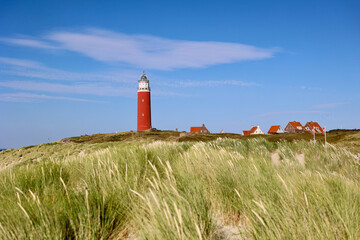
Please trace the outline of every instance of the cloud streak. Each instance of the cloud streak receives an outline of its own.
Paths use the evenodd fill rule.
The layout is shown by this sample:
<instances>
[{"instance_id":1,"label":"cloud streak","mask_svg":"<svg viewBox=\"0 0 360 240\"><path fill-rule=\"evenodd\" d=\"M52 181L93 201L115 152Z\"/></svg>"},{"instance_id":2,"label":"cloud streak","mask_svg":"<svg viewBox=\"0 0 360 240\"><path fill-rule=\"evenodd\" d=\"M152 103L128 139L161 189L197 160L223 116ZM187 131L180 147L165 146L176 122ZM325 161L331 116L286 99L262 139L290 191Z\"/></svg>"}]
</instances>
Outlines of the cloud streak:
<instances>
[{"instance_id":1,"label":"cloud streak","mask_svg":"<svg viewBox=\"0 0 360 240\"><path fill-rule=\"evenodd\" d=\"M339 102L335 103L322 104L311 106L312 109L322 109L335 108L339 106L349 104L348 102Z\"/></svg>"},{"instance_id":2,"label":"cloud streak","mask_svg":"<svg viewBox=\"0 0 360 240\"><path fill-rule=\"evenodd\" d=\"M58 100L76 101L79 102L97 102L95 101L86 99L58 96L51 96L43 94L22 93L21 93L7 93L3 94L0 94L0 101L11 102L32 102L43 99Z\"/></svg>"},{"instance_id":3,"label":"cloud streak","mask_svg":"<svg viewBox=\"0 0 360 240\"><path fill-rule=\"evenodd\" d=\"M128 70L113 72L87 73L81 73L65 71L52 68L44 66L43 64L39 62L21 59L0 57L0 72L5 74L26 77L33 78L37 78L49 80L70 81L106 81L121 82L128 83L135 82L138 77L138 72Z\"/></svg>"},{"instance_id":4,"label":"cloud streak","mask_svg":"<svg viewBox=\"0 0 360 240\"><path fill-rule=\"evenodd\" d=\"M79 73L60 70L46 66L40 62L22 59L12 58L0 57L0 73L9 75L25 77L25 80L0 80L0 87L26 91L58 93L84 94L100 96L120 96L129 97L134 96L136 81L139 77L137 73L133 70L124 70L120 72L86 73ZM213 80L209 81L191 81L193 80L184 81L163 79L163 81L160 76L159 81L154 81L152 85L175 88L202 87L237 86L247 87L248 86L261 86L253 82L248 82L233 80L229 80L217 81ZM190 97L188 93L175 92L164 89L162 90L156 89L153 94L159 96L167 96ZM59 83L50 82L50 80L63 82ZM36 80L41 78L43 81Z\"/></svg>"},{"instance_id":5,"label":"cloud streak","mask_svg":"<svg viewBox=\"0 0 360 240\"><path fill-rule=\"evenodd\" d=\"M48 49L59 49L59 47L57 47L51 44L51 43L49 44L43 41L29 39L23 38L0 38L0 40L1 42L10 43L10 44L23 46L30 47Z\"/></svg>"},{"instance_id":6,"label":"cloud streak","mask_svg":"<svg viewBox=\"0 0 360 240\"><path fill-rule=\"evenodd\" d=\"M145 35L131 35L96 29L89 29L78 32L68 31L51 32L41 39L37 40L22 38L1 38L0 41L15 45L45 49L61 49L78 53L96 60L104 62L118 62L145 69L150 69L169 70L183 68L199 68L213 65L237 62L240 61L257 60L271 58L279 50L275 48L268 49L236 43L219 42L211 41L195 41L175 40Z\"/></svg>"},{"instance_id":7,"label":"cloud streak","mask_svg":"<svg viewBox=\"0 0 360 240\"><path fill-rule=\"evenodd\" d=\"M44 66L43 64L39 62L21 59L0 57L0 72L5 74L25 77L32 78L36 78L48 80L71 81L99 81L104 82L108 81L112 82L135 83L138 78L138 72L127 70L126 71L94 73L79 73L60 70ZM165 80L158 82L154 82L155 85L158 85L172 87L213 87L229 85L246 87L251 86L261 86L260 84L253 82L248 82L236 80L227 80L217 81L213 80L207 81L195 81L191 80L187 81L171 80Z\"/></svg>"},{"instance_id":8,"label":"cloud streak","mask_svg":"<svg viewBox=\"0 0 360 240\"><path fill-rule=\"evenodd\" d=\"M18 67L31 68L42 68L42 64L38 62L29 60L20 59L12 58L0 57L0 61L1 65L6 65Z\"/></svg>"},{"instance_id":9,"label":"cloud streak","mask_svg":"<svg viewBox=\"0 0 360 240\"><path fill-rule=\"evenodd\" d=\"M217 81L212 80L210 81L177 81L179 82L172 81L171 83L167 82L160 83L159 85L167 86L172 87L213 87L230 85L231 86L240 86L244 87L255 86L261 86L260 84L252 82L247 82L235 80L231 80Z\"/></svg>"},{"instance_id":10,"label":"cloud streak","mask_svg":"<svg viewBox=\"0 0 360 240\"><path fill-rule=\"evenodd\" d=\"M5 81L0 83L0 87L8 88L16 90L35 92L60 93L70 94L87 95L99 96L104 97L136 97L136 88L125 87L107 83L87 83L65 84L43 82L29 81ZM151 93L156 96L167 96L188 97L191 95L169 91L164 91L157 89ZM5 94L2 99L5 100ZM68 98L63 100L69 100Z\"/></svg>"},{"instance_id":11,"label":"cloud streak","mask_svg":"<svg viewBox=\"0 0 360 240\"><path fill-rule=\"evenodd\" d=\"M313 114L323 114L327 112L319 111L286 111L282 112L270 112L262 114L261 114L255 117L269 117L283 115L296 115Z\"/></svg>"},{"instance_id":12,"label":"cloud streak","mask_svg":"<svg viewBox=\"0 0 360 240\"><path fill-rule=\"evenodd\" d=\"M4 87L18 90L43 92L60 93L85 94L84 95L109 96L130 96L134 95L134 89L130 88L119 87L115 87L112 85L101 83L72 84L72 85L53 83L42 82L28 81L5 81L0 83L0 87Z\"/></svg>"}]
</instances>

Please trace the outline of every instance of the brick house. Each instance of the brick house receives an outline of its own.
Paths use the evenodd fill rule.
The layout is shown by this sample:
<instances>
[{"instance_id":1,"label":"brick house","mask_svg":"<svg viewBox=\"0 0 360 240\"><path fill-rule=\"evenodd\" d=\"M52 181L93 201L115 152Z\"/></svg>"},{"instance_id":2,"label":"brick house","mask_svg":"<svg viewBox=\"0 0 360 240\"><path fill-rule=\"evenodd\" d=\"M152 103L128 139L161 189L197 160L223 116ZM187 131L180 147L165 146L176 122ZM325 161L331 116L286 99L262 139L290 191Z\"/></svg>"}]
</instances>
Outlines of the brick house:
<instances>
[{"instance_id":1,"label":"brick house","mask_svg":"<svg viewBox=\"0 0 360 240\"><path fill-rule=\"evenodd\" d=\"M200 127L190 127L190 132L193 133L210 133L208 129L206 128L204 124Z\"/></svg>"},{"instance_id":2,"label":"brick house","mask_svg":"<svg viewBox=\"0 0 360 240\"><path fill-rule=\"evenodd\" d=\"M323 133L323 128L316 122L314 122L310 121L312 122L307 122L304 127L304 131L307 132L311 132L313 128L315 129L315 133Z\"/></svg>"},{"instance_id":3,"label":"brick house","mask_svg":"<svg viewBox=\"0 0 360 240\"><path fill-rule=\"evenodd\" d=\"M304 128L301 124L300 122L292 121L294 122L289 122L285 128L284 131L288 133L302 133L304 132Z\"/></svg>"}]
</instances>

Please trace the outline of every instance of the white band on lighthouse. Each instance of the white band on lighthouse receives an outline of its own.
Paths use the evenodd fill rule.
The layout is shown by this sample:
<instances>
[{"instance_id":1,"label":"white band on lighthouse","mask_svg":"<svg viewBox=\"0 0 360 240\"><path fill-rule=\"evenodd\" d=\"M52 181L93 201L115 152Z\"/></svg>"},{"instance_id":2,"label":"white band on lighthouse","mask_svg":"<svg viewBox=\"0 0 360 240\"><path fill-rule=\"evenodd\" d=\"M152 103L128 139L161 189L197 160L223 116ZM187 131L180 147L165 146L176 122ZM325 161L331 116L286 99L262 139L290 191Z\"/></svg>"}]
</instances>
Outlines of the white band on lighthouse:
<instances>
[{"instance_id":1,"label":"white band on lighthouse","mask_svg":"<svg viewBox=\"0 0 360 240\"><path fill-rule=\"evenodd\" d=\"M150 90L149 84L149 80L147 78L145 74L145 73L144 71L141 77L139 81L138 79L139 86L138 84L138 92L149 92Z\"/></svg>"}]
</instances>

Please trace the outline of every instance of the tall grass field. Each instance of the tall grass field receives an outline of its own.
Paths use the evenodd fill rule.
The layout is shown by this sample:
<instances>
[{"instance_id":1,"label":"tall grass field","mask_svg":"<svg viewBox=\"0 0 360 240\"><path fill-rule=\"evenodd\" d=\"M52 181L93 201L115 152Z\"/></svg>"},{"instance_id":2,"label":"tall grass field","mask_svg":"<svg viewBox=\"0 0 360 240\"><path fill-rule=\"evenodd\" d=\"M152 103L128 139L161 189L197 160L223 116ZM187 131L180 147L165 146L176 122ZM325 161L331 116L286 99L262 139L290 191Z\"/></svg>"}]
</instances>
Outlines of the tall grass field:
<instances>
[{"instance_id":1,"label":"tall grass field","mask_svg":"<svg viewBox=\"0 0 360 240\"><path fill-rule=\"evenodd\" d=\"M207 142L142 141L83 144L50 143L21 149L13 149L0 152L0 239L198 239L360 239L360 160L345 149L306 141L272 142L259 138L244 140L222 138Z\"/></svg>"}]
</instances>

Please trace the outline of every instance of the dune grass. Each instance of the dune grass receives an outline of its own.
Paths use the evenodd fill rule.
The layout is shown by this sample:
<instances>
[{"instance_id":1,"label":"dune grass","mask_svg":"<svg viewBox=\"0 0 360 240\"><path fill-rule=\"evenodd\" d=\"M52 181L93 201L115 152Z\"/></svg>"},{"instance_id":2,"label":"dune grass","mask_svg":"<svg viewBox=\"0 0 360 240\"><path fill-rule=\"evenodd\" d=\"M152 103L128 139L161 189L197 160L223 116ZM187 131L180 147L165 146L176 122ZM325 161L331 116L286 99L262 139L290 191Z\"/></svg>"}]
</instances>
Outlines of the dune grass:
<instances>
[{"instance_id":1,"label":"dune grass","mask_svg":"<svg viewBox=\"0 0 360 240\"><path fill-rule=\"evenodd\" d=\"M345 150L302 141L294 142L270 142L260 138L247 140L218 139L208 142L170 142L156 141L89 144L54 144L42 145L23 150L10 150L0 153L0 163L4 165L0 173L0 239L360 239L360 162ZM19 153L24 160L19 161Z\"/></svg>"},{"instance_id":2,"label":"dune grass","mask_svg":"<svg viewBox=\"0 0 360 240\"><path fill-rule=\"evenodd\" d=\"M88 135L66 138L59 141L59 142L74 143L83 143L87 144L132 141L161 141L196 142L200 141L204 142L213 141L219 138L224 138L246 140L257 138L265 139L271 142L287 141L289 142L305 140L306 141L312 141L314 136L310 133L295 133L264 135L248 135L244 136L240 134L232 133L212 133L206 134L194 133L190 133L171 131L152 129L141 132L124 132ZM336 129L328 132L326 136L327 142L335 146L345 148L354 154L360 153L360 129ZM323 134L316 134L316 141L324 144L325 137Z\"/></svg>"}]
</instances>

